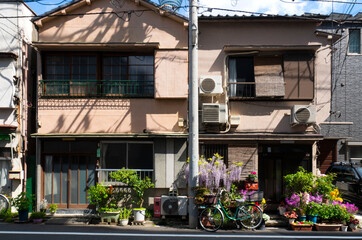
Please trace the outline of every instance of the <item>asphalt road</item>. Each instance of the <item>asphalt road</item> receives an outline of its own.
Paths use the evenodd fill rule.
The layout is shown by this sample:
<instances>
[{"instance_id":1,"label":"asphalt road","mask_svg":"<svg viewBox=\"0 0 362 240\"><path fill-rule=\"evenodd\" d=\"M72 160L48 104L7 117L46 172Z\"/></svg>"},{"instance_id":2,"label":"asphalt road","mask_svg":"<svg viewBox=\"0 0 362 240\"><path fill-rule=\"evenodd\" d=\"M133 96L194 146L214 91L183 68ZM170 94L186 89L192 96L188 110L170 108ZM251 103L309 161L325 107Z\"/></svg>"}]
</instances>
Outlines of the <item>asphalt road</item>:
<instances>
[{"instance_id":1,"label":"asphalt road","mask_svg":"<svg viewBox=\"0 0 362 240\"><path fill-rule=\"evenodd\" d=\"M0 240L17 240L21 239L32 240L41 240L45 239L58 240L97 240L101 239L110 240L164 240L168 239L175 240L186 240L199 239L203 240L224 239L306 239L362 239L362 231L353 233L349 232L345 233L341 232L301 232L289 231L282 228L268 229L264 231L227 230L221 230L214 233L210 233L200 230L193 230L175 227L139 227L97 226L88 225L86 226L69 225L21 224L14 224L0 223Z\"/></svg>"}]
</instances>

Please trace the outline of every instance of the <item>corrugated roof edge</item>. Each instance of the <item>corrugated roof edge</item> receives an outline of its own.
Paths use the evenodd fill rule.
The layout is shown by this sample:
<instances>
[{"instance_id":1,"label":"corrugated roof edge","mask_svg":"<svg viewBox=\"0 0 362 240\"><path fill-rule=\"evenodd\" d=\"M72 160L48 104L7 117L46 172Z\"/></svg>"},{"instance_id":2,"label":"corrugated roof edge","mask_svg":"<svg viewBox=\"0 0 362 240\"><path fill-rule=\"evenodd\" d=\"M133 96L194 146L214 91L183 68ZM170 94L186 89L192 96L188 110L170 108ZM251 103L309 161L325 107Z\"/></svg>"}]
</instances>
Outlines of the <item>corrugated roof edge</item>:
<instances>
[{"instance_id":1,"label":"corrugated roof edge","mask_svg":"<svg viewBox=\"0 0 362 240\"><path fill-rule=\"evenodd\" d=\"M203 15L199 16L199 20L247 20L260 19L258 20L265 19L284 20L288 20L292 19L297 20L301 20L318 21L325 20L330 15L328 15L306 13L302 15L279 15L269 14L249 15L218 15L214 16L210 15Z\"/></svg>"}]
</instances>

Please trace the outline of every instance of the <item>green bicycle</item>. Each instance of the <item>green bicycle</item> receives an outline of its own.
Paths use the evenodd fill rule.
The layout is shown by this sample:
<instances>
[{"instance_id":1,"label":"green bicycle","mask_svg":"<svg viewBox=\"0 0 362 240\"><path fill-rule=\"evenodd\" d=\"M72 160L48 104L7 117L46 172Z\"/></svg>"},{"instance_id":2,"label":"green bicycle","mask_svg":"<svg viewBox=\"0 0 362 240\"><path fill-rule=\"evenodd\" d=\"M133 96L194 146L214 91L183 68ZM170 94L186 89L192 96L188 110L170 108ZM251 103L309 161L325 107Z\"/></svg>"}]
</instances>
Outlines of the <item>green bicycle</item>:
<instances>
[{"instance_id":1,"label":"green bicycle","mask_svg":"<svg viewBox=\"0 0 362 240\"><path fill-rule=\"evenodd\" d=\"M221 193L225 190L222 190L218 195L217 204L213 205L206 206L201 212L199 216L199 220L201 227L205 230L210 232L214 232L218 230L222 226L224 222L224 216L231 220L236 221L237 224L242 226L248 229L254 229L258 227L262 222L263 212L260 207L254 204L250 203L245 203L244 199L236 199L236 202L238 205L234 214L234 216L229 216L227 212L222 204L220 200Z\"/></svg>"}]
</instances>

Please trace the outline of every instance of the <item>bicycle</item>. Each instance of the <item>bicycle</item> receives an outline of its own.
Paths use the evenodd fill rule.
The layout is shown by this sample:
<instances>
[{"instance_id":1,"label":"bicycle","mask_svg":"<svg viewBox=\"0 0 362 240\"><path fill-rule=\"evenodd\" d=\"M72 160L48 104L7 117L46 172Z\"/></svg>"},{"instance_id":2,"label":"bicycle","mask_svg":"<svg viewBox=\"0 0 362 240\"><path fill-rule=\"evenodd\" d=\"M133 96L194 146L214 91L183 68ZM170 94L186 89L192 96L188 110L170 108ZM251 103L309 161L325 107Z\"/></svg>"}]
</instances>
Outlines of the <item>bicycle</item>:
<instances>
[{"instance_id":1,"label":"bicycle","mask_svg":"<svg viewBox=\"0 0 362 240\"><path fill-rule=\"evenodd\" d=\"M203 229L210 232L214 232L218 230L223 224L224 220L224 216L229 219L235 221L239 226L241 225L248 229L254 229L258 227L261 223L263 218L263 212L260 207L254 204L250 203L245 203L244 199L235 199L238 205L234 214L234 216L229 216L226 210L222 204L220 200L221 193L225 190L221 190L220 194L217 195L217 203L213 205L206 206L204 210L200 213L199 218L199 223Z\"/></svg>"},{"instance_id":2,"label":"bicycle","mask_svg":"<svg viewBox=\"0 0 362 240\"><path fill-rule=\"evenodd\" d=\"M9 199L4 195L2 194L0 194L0 213L6 212L9 209L10 205Z\"/></svg>"}]
</instances>

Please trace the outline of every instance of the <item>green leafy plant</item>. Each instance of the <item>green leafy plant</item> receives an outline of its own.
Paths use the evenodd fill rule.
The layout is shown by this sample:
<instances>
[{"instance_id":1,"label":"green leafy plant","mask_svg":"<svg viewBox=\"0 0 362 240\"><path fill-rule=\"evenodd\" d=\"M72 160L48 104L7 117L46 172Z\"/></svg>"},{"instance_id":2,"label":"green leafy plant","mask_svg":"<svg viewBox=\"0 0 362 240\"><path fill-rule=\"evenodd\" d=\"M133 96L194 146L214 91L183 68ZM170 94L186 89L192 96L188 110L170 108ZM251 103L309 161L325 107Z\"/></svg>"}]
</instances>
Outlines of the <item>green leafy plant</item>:
<instances>
[{"instance_id":1,"label":"green leafy plant","mask_svg":"<svg viewBox=\"0 0 362 240\"><path fill-rule=\"evenodd\" d=\"M119 218L122 219L129 219L130 215L131 215L132 211L131 209L123 208L119 208L120 212Z\"/></svg>"},{"instance_id":2,"label":"green leafy plant","mask_svg":"<svg viewBox=\"0 0 362 240\"><path fill-rule=\"evenodd\" d=\"M57 210L58 206L57 208L57 204L50 204L48 207L48 208L51 214L52 212L54 214Z\"/></svg>"},{"instance_id":3,"label":"green leafy plant","mask_svg":"<svg viewBox=\"0 0 362 240\"><path fill-rule=\"evenodd\" d=\"M6 210L5 209L0 212L0 219L2 219L6 222L12 222L13 220L13 216L15 216L11 213L11 209L10 208Z\"/></svg>"},{"instance_id":4,"label":"green leafy plant","mask_svg":"<svg viewBox=\"0 0 362 240\"><path fill-rule=\"evenodd\" d=\"M115 200L113 198L112 200L113 191L113 187L111 186L106 186L99 184L96 185L89 188L88 193L88 197L90 204L94 205L95 206L97 211L107 211L106 207L107 208L116 208Z\"/></svg>"},{"instance_id":5,"label":"green leafy plant","mask_svg":"<svg viewBox=\"0 0 362 240\"><path fill-rule=\"evenodd\" d=\"M46 213L44 212L32 212L30 217L32 218L30 219L43 219L45 217Z\"/></svg>"},{"instance_id":6,"label":"green leafy plant","mask_svg":"<svg viewBox=\"0 0 362 240\"><path fill-rule=\"evenodd\" d=\"M151 209L147 208L145 212L145 215L146 219L151 219L153 217L154 213L153 209Z\"/></svg>"},{"instance_id":7,"label":"green leafy plant","mask_svg":"<svg viewBox=\"0 0 362 240\"><path fill-rule=\"evenodd\" d=\"M299 171L297 173L293 174L289 174L285 176L284 176L287 192L289 196L293 193L298 193L311 192L313 188L314 180L315 176L313 176L312 172L306 172L306 171L303 167L299 167Z\"/></svg>"},{"instance_id":8,"label":"green leafy plant","mask_svg":"<svg viewBox=\"0 0 362 240\"><path fill-rule=\"evenodd\" d=\"M321 205L317 203L313 202L311 202L307 205L307 209L306 211L307 215L315 215L313 216L319 215L320 209L321 209Z\"/></svg>"},{"instance_id":9,"label":"green leafy plant","mask_svg":"<svg viewBox=\"0 0 362 240\"><path fill-rule=\"evenodd\" d=\"M33 195L29 195L25 192L23 192L18 195L18 196L14 198L12 202L15 208L19 211L25 210L29 210L33 203Z\"/></svg>"},{"instance_id":10,"label":"green leafy plant","mask_svg":"<svg viewBox=\"0 0 362 240\"><path fill-rule=\"evenodd\" d=\"M327 175L318 176L320 177L315 178L314 187L312 191L312 194L316 194L323 195L324 198L328 198L331 199L330 193L336 188L333 184L332 182L336 175L335 173L331 173Z\"/></svg>"},{"instance_id":11,"label":"green leafy plant","mask_svg":"<svg viewBox=\"0 0 362 240\"><path fill-rule=\"evenodd\" d=\"M144 194L147 189L155 187L150 178L146 177L144 179L140 178L140 177L135 170L128 169L122 168L122 169L115 172L111 172L109 175L111 178L117 181L125 184L132 189L134 193L136 198L135 203L141 208L142 208L144 201Z\"/></svg>"}]
</instances>

